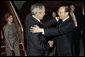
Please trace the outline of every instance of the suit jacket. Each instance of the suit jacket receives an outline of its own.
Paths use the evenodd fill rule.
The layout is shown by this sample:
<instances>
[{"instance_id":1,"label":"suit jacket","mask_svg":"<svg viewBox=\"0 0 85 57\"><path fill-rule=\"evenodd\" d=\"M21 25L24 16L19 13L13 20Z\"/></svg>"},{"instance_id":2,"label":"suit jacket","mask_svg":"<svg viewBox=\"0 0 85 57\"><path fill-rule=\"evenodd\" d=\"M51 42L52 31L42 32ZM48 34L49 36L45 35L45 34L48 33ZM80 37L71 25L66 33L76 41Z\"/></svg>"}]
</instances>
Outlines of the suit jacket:
<instances>
[{"instance_id":1,"label":"suit jacket","mask_svg":"<svg viewBox=\"0 0 85 57\"><path fill-rule=\"evenodd\" d=\"M77 25L77 30L80 31L82 27L82 19L80 14L76 12L74 12L77 22L78 26Z\"/></svg>"},{"instance_id":2,"label":"suit jacket","mask_svg":"<svg viewBox=\"0 0 85 57\"><path fill-rule=\"evenodd\" d=\"M78 26L74 28L74 36L73 34L74 38L74 44L75 42L79 42L79 40L81 36L82 24L83 24L81 16L81 14L76 12L75 10L74 13L76 18L77 24ZM76 43L76 45L80 45L77 43ZM78 46L78 47L79 47L80 46Z\"/></svg>"},{"instance_id":3,"label":"suit jacket","mask_svg":"<svg viewBox=\"0 0 85 57\"><path fill-rule=\"evenodd\" d=\"M83 32L84 33L80 36L84 36L84 35L85 29L84 31L85 27L84 22L85 22L83 13L80 13L81 25L81 29Z\"/></svg>"},{"instance_id":4,"label":"suit jacket","mask_svg":"<svg viewBox=\"0 0 85 57\"><path fill-rule=\"evenodd\" d=\"M25 30L26 34L26 38L27 44L27 48L26 49L28 50L26 50L29 55L31 50L31 52L35 50L38 51L48 50L48 44L45 38L42 34L43 33L34 33L34 34L30 32L30 30L31 26L38 25L39 27L43 27L42 24L33 17L32 16L31 14L30 14L26 16L26 32Z\"/></svg>"},{"instance_id":5,"label":"suit jacket","mask_svg":"<svg viewBox=\"0 0 85 57\"><path fill-rule=\"evenodd\" d=\"M51 19L51 20L44 23L43 24L44 28L50 27L54 27L57 26L58 22L54 20L56 18Z\"/></svg>"},{"instance_id":6,"label":"suit jacket","mask_svg":"<svg viewBox=\"0 0 85 57\"><path fill-rule=\"evenodd\" d=\"M84 28L84 17L83 13L80 13L81 24L81 28Z\"/></svg>"},{"instance_id":7,"label":"suit jacket","mask_svg":"<svg viewBox=\"0 0 85 57\"><path fill-rule=\"evenodd\" d=\"M74 28L73 23L71 18L68 18L68 19L60 24L57 24L59 25L54 28L48 28L44 29L45 34L43 35L48 36L55 36L56 38L56 44L58 56L72 56L72 48L71 44L72 46L72 42L73 28ZM56 21L55 18L54 20Z\"/></svg>"}]
</instances>

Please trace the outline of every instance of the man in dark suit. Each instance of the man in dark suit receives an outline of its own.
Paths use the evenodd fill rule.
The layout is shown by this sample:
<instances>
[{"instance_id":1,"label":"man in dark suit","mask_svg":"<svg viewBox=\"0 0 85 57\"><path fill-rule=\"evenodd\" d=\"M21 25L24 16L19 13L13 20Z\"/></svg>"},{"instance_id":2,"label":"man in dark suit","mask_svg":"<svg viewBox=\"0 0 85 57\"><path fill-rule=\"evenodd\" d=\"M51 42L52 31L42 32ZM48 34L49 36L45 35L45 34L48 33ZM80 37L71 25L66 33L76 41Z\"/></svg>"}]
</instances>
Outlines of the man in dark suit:
<instances>
[{"instance_id":1,"label":"man in dark suit","mask_svg":"<svg viewBox=\"0 0 85 57\"><path fill-rule=\"evenodd\" d=\"M30 27L36 25L41 26L39 27L43 27L40 21L41 19L42 21L44 14L45 16L45 6L43 4L37 3L35 5L34 3L31 7L31 14L27 15L26 18L26 43L27 41L26 46L27 44L26 50L27 56L48 56L48 44L46 40L46 37L45 39L43 35L41 34L43 33L38 33L34 34L30 32Z\"/></svg>"},{"instance_id":2,"label":"man in dark suit","mask_svg":"<svg viewBox=\"0 0 85 57\"><path fill-rule=\"evenodd\" d=\"M73 22L69 15L69 11L70 11L68 6L62 6L58 9L59 19L53 19L56 20L52 22L54 23L58 21L57 26L54 28L44 28L44 29L37 26L33 27L30 28L32 29L30 29L32 33L37 33L42 32L43 35L48 36L55 36L56 38L56 42L57 52L58 54L56 55L61 56L72 56L73 55L72 52L73 52L72 47L72 39L73 31L74 25L73 27ZM60 22L60 20L61 20L61 21Z\"/></svg>"},{"instance_id":3,"label":"man in dark suit","mask_svg":"<svg viewBox=\"0 0 85 57\"><path fill-rule=\"evenodd\" d=\"M79 56L80 52L80 41L81 33L82 23L82 19L80 18L80 14L79 13L75 11L75 5L73 4L70 5L71 10L70 14L71 14L72 19L74 23L74 28L75 26L74 31L74 37L73 35L74 44L73 42L74 46L73 44L75 52L74 53L75 56Z\"/></svg>"},{"instance_id":4,"label":"man in dark suit","mask_svg":"<svg viewBox=\"0 0 85 57\"><path fill-rule=\"evenodd\" d=\"M83 41L83 47L84 45L84 30L85 32L84 28L85 30L84 25L84 21L85 23L84 18L84 6L83 4L82 9L80 15L81 21L82 19L81 26L82 24L81 31L81 35L82 33L81 37Z\"/></svg>"}]
</instances>

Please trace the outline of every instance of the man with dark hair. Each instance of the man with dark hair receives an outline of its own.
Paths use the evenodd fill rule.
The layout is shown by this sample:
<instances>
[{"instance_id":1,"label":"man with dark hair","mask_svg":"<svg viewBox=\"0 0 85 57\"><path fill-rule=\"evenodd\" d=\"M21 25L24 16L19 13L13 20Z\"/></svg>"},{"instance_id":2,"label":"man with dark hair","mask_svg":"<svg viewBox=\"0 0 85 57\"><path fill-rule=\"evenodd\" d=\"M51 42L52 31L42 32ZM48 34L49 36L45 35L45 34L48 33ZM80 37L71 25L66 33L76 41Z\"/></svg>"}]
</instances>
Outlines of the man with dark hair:
<instances>
[{"instance_id":1,"label":"man with dark hair","mask_svg":"<svg viewBox=\"0 0 85 57\"><path fill-rule=\"evenodd\" d=\"M80 17L80 14L74 10L76 9L76 8L74 4L72 4L70 5L71 11L70 13L74 24L75 29L74 27L73 41L74 51L75 49L74 54L75 56L79 56L80 52L80 40L81 34L82 22L80 21L82 21Z\"/></svg>"},{"instance_id":2,"label":"man with dark hair","mask_svg":"<svg viewBox=\"0 0 85 57\"><path fill-rule=\"evenodd\" d=\"M55 18L57 19L53 19L56 20L50 23L56 23L56 21L58 21L57 24L57 26L52 28L44 28L44 29L37 26L33 27L30 28L32 29L30 29L32 33L38 33L42 32L43 35L48 36L55 36L56 39L55 40L57 49L57 53L59 53L56 55L61 56L72 56L73 55L72 52L73 54L72 46L72 42L73 28L74 28L72 20L69 15L69 10L70 12L69 7L65 6L60 6L62 7L59 7L58 11L59 19Z\"/></svg>"}]
</instances>

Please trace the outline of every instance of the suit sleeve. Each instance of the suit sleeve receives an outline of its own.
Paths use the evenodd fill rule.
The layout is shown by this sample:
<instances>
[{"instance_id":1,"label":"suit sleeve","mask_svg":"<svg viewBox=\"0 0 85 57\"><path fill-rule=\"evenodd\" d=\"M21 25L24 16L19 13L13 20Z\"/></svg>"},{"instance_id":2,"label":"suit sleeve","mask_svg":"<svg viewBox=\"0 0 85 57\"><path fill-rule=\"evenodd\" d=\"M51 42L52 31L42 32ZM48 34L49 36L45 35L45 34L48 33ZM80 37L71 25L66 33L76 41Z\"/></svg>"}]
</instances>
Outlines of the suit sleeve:
<instances>
[{"instance_id":1,"label":"suit sleeve","mask_svg":"<svg viewBox=\"0 0 85 57\"><path fill-rule=\"evenodd\" d=\"M56 19L53 19L43 24L44 28L47 27L57 24L57 23Z\"/></svg>"},{"instance_id":2,"label":"suit sleeve","mask_svg":"<svg viewBox=\"0 0 85 57\"><path fill-rule=\"evenodd\" d=\"M30 20L27 20L28 18L26 20L26 39L27 41L31 40L31 43L33 43L34 46L41 49L43 47L39 45L41 45L40 42L39 37L39 33L34 34L30 32L30 30L31 26L38 25L34 23L36 22L33 22L33 21L29 19ZM32 45L32 44L29 44L29 46ZM29 41L29 43L30 43L30 42Z\"/></svg>"},{"instance_id":3,"label":"suit sleeve","mask_svg":"<svg viewBox=\"0 0 85 57\"><path fill-rule=\"evenodd\" d=\"M27 36L27 40L31 40L31 44L32 42L35 47L36 45L36 47L41 49L42 47L40 43L40 39L39 41L40 36L39 33L34 34L29 31L31 30L29 30L31 26L28 26Z\"/></svg>"},{"instance_id":4,"label":"suit sleeve","mask_svg":"<svg viewBox=\"0 0 85 57\"><path fill-rule=\"evenodd\" d=\"M68 23L68 24L64 26L57 28L59 27L52 28L48 28L44 29L44 35L47 36L55 36L64 34L69 33L73 31L73 27L74 28L72 23Z\"/></svg>"},{"instance_id":5,"label":"suit sleeve","mask_svg":"<svg viewBox=\"0 0 85 57\"><path fill-rule=\"evenodd\" d=\"M9 33L8 28L4 27L3 30L4 28L4 34L6 42L6 43L8 47L12 45L10 44L9 39Z\"/></svg>"}]
</instances>

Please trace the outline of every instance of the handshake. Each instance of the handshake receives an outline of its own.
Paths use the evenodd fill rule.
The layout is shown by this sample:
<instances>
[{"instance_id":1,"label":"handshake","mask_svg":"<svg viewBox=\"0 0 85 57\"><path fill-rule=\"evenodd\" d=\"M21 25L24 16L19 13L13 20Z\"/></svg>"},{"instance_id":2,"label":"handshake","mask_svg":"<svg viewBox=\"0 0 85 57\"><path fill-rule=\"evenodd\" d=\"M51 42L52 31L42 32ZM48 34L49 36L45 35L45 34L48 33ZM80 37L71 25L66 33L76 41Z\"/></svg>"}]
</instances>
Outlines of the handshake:
<instances>
[{"instance_id":1,"label":"handshake","mask_svg":"<svg viewBox=\"0 0 85 57\"><path fill-rule=\"evenodd\" d=\"M54 42L50 40L49 42L48 40L48 42L51 48L52 47L53 47Z\"/></svg>"}]
</instances>

